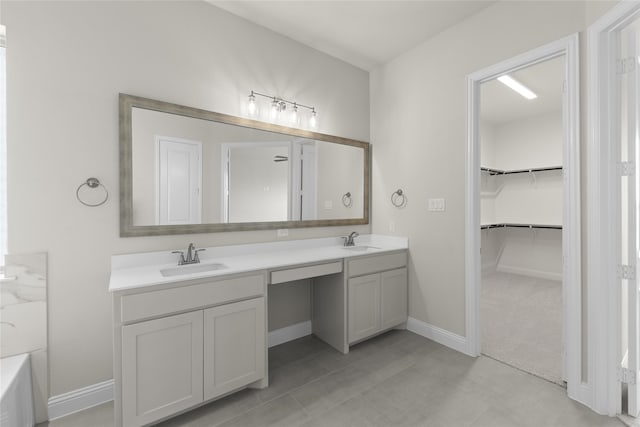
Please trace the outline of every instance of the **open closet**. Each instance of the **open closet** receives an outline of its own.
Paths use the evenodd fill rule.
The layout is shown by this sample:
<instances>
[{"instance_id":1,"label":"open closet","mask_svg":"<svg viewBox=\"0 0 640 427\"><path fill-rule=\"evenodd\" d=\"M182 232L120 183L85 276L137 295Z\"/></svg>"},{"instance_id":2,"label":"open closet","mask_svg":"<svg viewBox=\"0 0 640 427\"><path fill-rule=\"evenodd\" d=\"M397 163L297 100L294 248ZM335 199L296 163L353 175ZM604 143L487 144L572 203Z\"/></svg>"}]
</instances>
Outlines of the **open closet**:
<instances>
[{"instance_id":1,"label":"open closet","mask_svg":"<svg viewBox=\"0 0 640 427\"><path fill-rule=\"evenodd\" d=\"M563 319L563 261L562 257L563 179L563 112L562 105L564 57L558 57L511 73L508 77L532 90L528 99L501 81L503 77L483 83L481 87L480 126L481 179L480 184L482 274L481 278L480 307L482 354L559 384L565 379L563 365L564 338Z\"/></svg>"}]
</instances>

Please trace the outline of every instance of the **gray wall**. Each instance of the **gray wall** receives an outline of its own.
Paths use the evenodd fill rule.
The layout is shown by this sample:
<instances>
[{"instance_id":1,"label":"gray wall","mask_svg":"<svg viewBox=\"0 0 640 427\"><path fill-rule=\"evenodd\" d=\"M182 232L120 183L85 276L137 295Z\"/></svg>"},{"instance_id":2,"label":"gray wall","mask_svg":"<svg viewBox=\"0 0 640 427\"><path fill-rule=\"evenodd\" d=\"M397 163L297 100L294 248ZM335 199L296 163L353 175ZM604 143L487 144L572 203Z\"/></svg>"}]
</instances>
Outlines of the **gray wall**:
<instances>
[{"instance_id":1,"label":"gray wall","mask_svg":"<svg viewBox=\"0 0 640 427\"><path fill-rule=\"evenodd\" d=\"M111 298L108 289L111 254L184 248L192 240L198 247L275 240L276 231L270 231L143 238L119 238L118 93L122 92L239 116L251 89L314 105L319 113L319 132L368 141L369 137L369 74L202 2L156 2L0 2L0 20L7 28L9 252L14 253L43 251L49 253L49 321L50 395L57 395L112 378ZM109 202L98 208L86 208L75 199L75 189L90 176L97 176L111 192ZM369 226L289 230L289 239L343 235L354 229L366 234Z\"/></svg>"},{"instance_id":2,"label":"gray wall","mask_svg":"<svg viewBox=\"0 0 640 427\"><path fill-rule=\"evenodd\" d=\"M591 1L581 2L568 1L546 2L527 1L517 2L506 1L497 3L416 47L371 73L371 133L373 148L373 232L389 234L391 222L395 224L395 234L409 236L410 245L409 292L409 316L465 337L465 263L464 244L466 128L466 75L584 29L615 3ZM398 187L402 187L410 200L405 209L395 209L388 201L389 196ZM436 197L446 198L446 212L427 212L427 199ZM581 81L586 81L585 40L581 36ZM582 129L586 129L586 109L582 107ZM580 101L586 106L586 92L583 88ZM587 202L583 196L583 216ZM587 139L583 137L581 144L585 148Z\"/></svg>"}]
</instances>

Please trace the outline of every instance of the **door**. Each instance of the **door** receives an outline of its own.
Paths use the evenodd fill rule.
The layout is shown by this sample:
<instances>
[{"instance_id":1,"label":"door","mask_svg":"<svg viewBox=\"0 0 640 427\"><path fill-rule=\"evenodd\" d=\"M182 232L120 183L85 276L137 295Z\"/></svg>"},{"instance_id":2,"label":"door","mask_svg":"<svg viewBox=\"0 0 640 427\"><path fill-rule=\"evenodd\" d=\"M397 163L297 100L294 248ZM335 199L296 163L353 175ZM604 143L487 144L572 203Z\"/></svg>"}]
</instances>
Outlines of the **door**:
<instances>
[{"instance_id":1,"label":"door","mask_svg":"<svg viewBox=\"0 0 640 427\"><path fill-rule=\"evenodd\" d=\"M348 280L348 341L351 343L365 338L379 331L380 329L380 274L374 274L353 278Z\"/></svg>"},{"instance_id":2,"label":"door","mask_svg":"<svg viewBox=\"0 0 640 427\"><path fill-rule=\"evenodd\" d=\"M139 323L123 327L122 334L123 345L122 366L122 390L123 422L125 426L135 426L144 425L173 414L202 402L203 398L203 349L202 344L203 322L203 311L197 311Z\"/></svg>"},{"instance_id":3,"label":"door","mask_svg":"<svg viewBox=\"0 0 640 427\"><path fill-rule=\"evenodd\" d=\"M637 276L640 238L638 234L640 230L638 203L640 199L638 192L640 187L638 168L638 159L640 148L640 70L640 18L619 32L619 54L616 63L615 92L617 100L614 110L618 119L617 128L620 144L616 149L617 168L619 177L619 198L620 214L617 228L619 238L618 251L617 284L622 290L622 363L628 386L628 414L637 418L640 412L639 372L640 368L640 306L638 282Z\"/></svg>"},{"instance_id":4,"label":"door","mask_svg":"<svg viewBox=\"0 0 640 427\"><path fill-rule=\"evenodd\" d=\"M317 178L316 145L315 141L299 140L293 143L291 168L292 186L292 191L291 218L295 220L313 220L317 219Z\"/></svg>"},{"instance_id":5,"label":"door","mask_svg":"<svg viewBox=\"0 0 640 427\"><path fill-rule=\"evenodd\" d=\"M407 271L405 267L401 269L394 270L381 273L381 329L385 329L393 327L407 321L408 312L407 309L408 302L407 297Z\"/></svg>"},{"instance_id":6,"label":"door","mask_svg":"<svg viewBox=\"0 0 640 427\"><path fill-rule=\"evenodd\" d=\"M190 141L176 138L157 136L156 141L157 164L156 169L156 225L201 224L201 172L202 144L197 141Z\"/></svg>"},{"instance_id":7,"label":"door","mask_svg":"<svg viewBox=\"0 0 640 427\"><path fill-rule=\"evenodd\" d=\"M204 399L208 400L224 394L261 379L265 376L266 326L264 297L225 305L205 310L204 315Z\"/></svg>"},{"instance_id":8,"label":"door","mask_svg":"<svg viewBox=\"0 0 640 427\"><path fill-rule=\"evenodd\" d=\"M274 221L289 221L290 189L290 144L286 142L261 143L256 142L222 144L223 160L227 160L223 172L223 221L229 223L236 223Z\"/></svg>"}]
</instances>

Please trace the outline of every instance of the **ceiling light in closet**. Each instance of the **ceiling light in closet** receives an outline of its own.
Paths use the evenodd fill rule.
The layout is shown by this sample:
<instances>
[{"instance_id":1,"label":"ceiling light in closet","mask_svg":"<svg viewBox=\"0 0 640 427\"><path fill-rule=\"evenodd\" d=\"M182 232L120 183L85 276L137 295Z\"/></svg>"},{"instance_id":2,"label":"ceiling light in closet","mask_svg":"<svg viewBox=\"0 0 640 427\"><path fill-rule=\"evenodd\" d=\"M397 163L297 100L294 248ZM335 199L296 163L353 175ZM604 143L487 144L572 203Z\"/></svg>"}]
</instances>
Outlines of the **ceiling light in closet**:
<instances>
[{"instance_id":1,"label":"ceiling light in closet","mask_svg":"<svg viewBox=\"0 0 640 427\"><path fill-rule=\"evenodd\" d=\"M282 119L282 113L287 109L287 105L292 105L291 112L288 118L288 122L293 125L298 125L301 121L301 116L305 116L299 111L299 107L309 110L308 117L306 122L309 128L315 128L317 125L317 114L315 107L302 104L293 101L289 101L282 98L256 92L252 90L248 98L248 102L247 111L249 116L260 118L260 109L255 96L266 98L271 100L271 104L270 112L267 117L262 117L274 122L278 121Z\"/></svg>"},{"instance_id":2,"label":"ceiling light in closet","mask_svg":"<svg viewBox=\"0 0 640 427\"><path fill-rule=\"evenodd\" d=\"M499 81L518 93L527 99L530 100L537 98L537 95L532 91L508 75L504 75L499 77L498 78L498 82Z\"/></svg>"}]
</instances>

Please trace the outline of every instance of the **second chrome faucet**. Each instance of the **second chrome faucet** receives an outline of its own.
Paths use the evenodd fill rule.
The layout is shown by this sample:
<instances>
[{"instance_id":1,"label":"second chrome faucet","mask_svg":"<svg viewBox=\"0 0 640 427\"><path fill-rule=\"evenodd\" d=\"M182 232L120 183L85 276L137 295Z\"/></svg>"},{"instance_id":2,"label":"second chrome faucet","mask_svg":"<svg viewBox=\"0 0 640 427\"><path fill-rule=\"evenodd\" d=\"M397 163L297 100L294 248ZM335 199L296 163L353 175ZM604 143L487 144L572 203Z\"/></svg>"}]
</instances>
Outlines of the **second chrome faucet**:
<instances>
[{"instance_id":1,"label":"second chrome faucet","mask_svg":"<svg viewBox=\"0 0 640 427\"><path fill-rule=\"evenodd\" d=\"M191 264L200 263L200 261L198 253L207 249L195 249L194 243L189 243L187 251L187 257L184 256L184 251L172 251L172 253L181 254L178 261L178 265L184 265Z\"/></svg>"}]
</instances>

